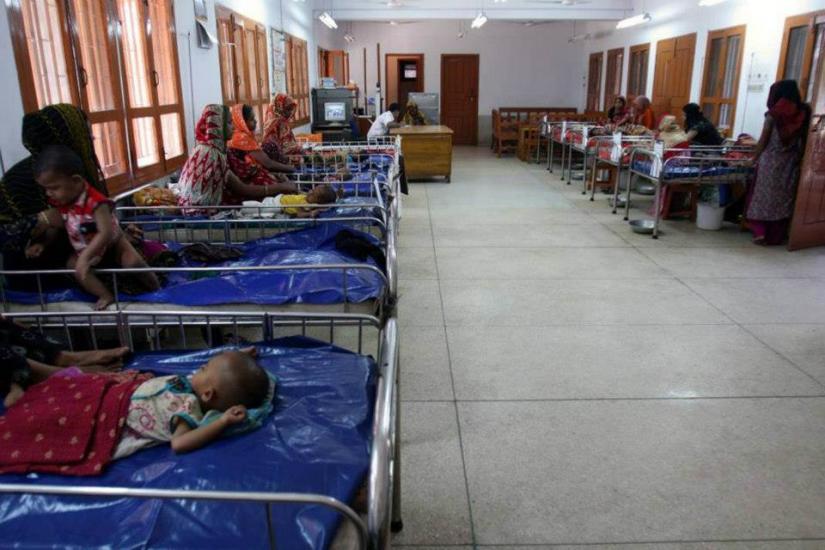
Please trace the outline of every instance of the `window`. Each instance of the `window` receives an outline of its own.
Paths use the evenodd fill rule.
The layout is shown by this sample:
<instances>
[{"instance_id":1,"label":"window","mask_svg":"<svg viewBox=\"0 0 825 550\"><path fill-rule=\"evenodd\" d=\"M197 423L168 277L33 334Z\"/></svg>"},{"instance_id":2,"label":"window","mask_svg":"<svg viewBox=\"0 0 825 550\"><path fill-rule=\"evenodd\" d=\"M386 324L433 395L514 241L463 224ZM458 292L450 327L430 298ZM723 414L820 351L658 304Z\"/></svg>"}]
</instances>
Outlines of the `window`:
<instances>
[{"instance_id":1,"label":"window","mask_svg":"<svg viewBox=\"0 0 825 550\"><path fill-rule=\"evenodd\" d=\"M337 84L342 86L347 84L350 78L349 73L349 54L342 50L326 50L319 47L319 78L331 77L334 78Z\"/></svg>"},{"instance_id":2,"label":"window","mask_svg":"<svg viewBox=\"0 0 825 550\"><path fill-rule=\"evenodd\" d=\"M287 86L287 92L298 102L295 118L293 125L298 126L310 122L310 103L307 42L299 38L286 34Z\"/></svg>"},{"instance_id":3,"label":"window","mask_svg":"<svg viewBox=\"0 0 825 550\"><path fill-rule=\"evenodd\" d=\"M707 118L722 130L729 132L733 125L737 101L739 80L741 68L745 30L743 26L709 32L708 37L701 102L702 110Z\"/></svg>"},{"instance_id":4,"label":"window","mask_svg":"<svg viewBox=\"0 0 825 550\"><path fill-rule=\"evenodd\" d=\"M590 54L589 61L587 90L586 111L593 112L600 110L601 96L601 77L603 57L603 52L599 52Z\"/></svg>"},{"instance_id":5,"label":"window","mask_svg":"<svg viewBox=\"0 0 825 550\"><path fill-rule=\"evenodd\" d=\"M266 106L270 100L266 31L263 26L219 5L216 9L217 15L220 65L223 99L227 105L242 103L252 106L259 122L257 130L260 134L263 130L263 118Z\"/></svg>"},{"instance_id":6,"label":"window","mask_svg":"<svg viewBox=\"0 0 825 550\"><path fill-rule=\"evenodd\" d=\"M79 106L87 112L92 128L96 152L111 192L116 192L163 175L181 166L184 162L186 149L175 30L171 1L157 0L9 0L9 16L25 112L32 112L52 103L65 102Z\"/></svg>"},{"instance_id":7,"label":"window","mask_svg":"<svg viewBox=\"0 0 825 550\"><path fill-rule=\"evenodd\" d=\"M786 20L777 79L790 79L798 82L803 99L809 100L813 98L817 84L814 72L814 68L822 62L822 50L825 43L825 11L819 11L791 17Z\"/></svg>"},{"instance_id":8,"label":"window","mask_svg":"<svg viewBox=\"0 0 825 550\"><path fill-rule=\"evenodd\" d=\"M629 70L627 90L627 98L628 102L632 102L635 97L646 95L648 67L648 63L650 44L640 44L642 45L631 46L629 52Z\"/></svg>"},{"instance_id":9,"label":"window","mask_svg":"<svg viewBox=\"0 0 825 550\"><path fill-rule=\"evenodd\" d=\"M617 48L619 49L609 50L607 56L607 69L605 85L605 100L606 108L609 109L617 97L621 95L621 88L623 72L624 52L624 48Z\"/></svg>"}]
</instances>

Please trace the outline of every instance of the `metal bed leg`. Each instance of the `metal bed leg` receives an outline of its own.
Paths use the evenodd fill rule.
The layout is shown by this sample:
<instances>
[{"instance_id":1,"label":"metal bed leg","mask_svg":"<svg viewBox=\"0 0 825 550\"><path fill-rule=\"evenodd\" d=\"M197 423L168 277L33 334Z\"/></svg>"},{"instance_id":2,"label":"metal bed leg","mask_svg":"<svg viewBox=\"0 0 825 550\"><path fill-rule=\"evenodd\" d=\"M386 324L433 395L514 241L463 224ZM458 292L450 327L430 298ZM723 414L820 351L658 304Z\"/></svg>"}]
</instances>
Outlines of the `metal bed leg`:
<instances>
[{"instance_id":1,"label":"metal bed leg","mask_svg":"<svg viewBox=\"0 0 825 550\"><path fill-rule=\"evenodd\" d=\"M393 459L393 483L392 506L391 531L395 533L400 532L403 528L403 522L401 510L402 505L401 496L401 408L400 390L401 388L400 379L400 367L396 375L396 387L395 391L396 401L395 436L395 451ZM400 364L400 350L399 352L399 366Z\"/></svg>"},{"instance_id":2,"label":"metal bed leg","mask_svg":"<svg viewBox=\"0 0 825 550\"><path fill-rule=\"evenodd\" d=\"M551 174L553 171L553 162L554 146L554 142L551 136L548 140L548 154L547 169Z\"/></svg>"},{"instance_id":3,"label":"metal bed leg","mask_svg":"<svg viewBox=\"0 0 825 550\"><path fill-rule=\"evenodd\" d=\"M582 195L586 195L587 189L588 160L587 147L585 143L585 151L583 154L583 159L582 180L583 184Z\"/></svg>"},{"instance_id":4,"label":"metal bed leg","mask_svg":"<svg viewBox=\"0 0 825 550\"><path fill-rule=\"evenodd\" d=\"M652 235L652 239L658 239L658 231L660 215L661 215L660 208L661 180L661 178L657 178L655 182L656 186L656 189L654 197L654 226Z\"/></svg>"},{"instance_id":5,"label":"metal bed leg","mask_svg":"<svg viewBox=\"0 0 825 550\"><path fill-rule=\"evenodd\" d=\"M572 184L572 167L573 149L572 145L568 145L567 148L568 152L567 171L567 178L566 182L568 186Z\"/></svg>"},{"instance_id":6,"label":"metal bed leg","mask_svg":"<svg viewBox=\"0 0 825 550\"><path fill-rule=\"evenodd\" d=\"M596 183L598 171L598 157L595 157L593 163L593 168L591 174L591 194L590 201L593 202L595 201L595 195Z\"/></svg>"},{"instance_id":7,"label":"metal bed leg","mask_svg":"<svg viewBox=\"0 0 825 550\"><path fill-rule=\"evenodd\" d=\"M621 164L617 168L617 173L616 180L614 183L613 197L612 214L617 214L617 205L618 201L619 191L622 175Z\"/></svg>"},{"instance_id":8,"label":"metal bed leg","mask_svg":"<svg viewBox=\"0 0 825 550\"><path fill-rule=\"evenodd\" d=\"M626 198L625 213L624 220L627 221L629 220L630 200L632 185L633 181L632 179L633 173L629 171L626 194Z\"/></svg>"}]
</instances>

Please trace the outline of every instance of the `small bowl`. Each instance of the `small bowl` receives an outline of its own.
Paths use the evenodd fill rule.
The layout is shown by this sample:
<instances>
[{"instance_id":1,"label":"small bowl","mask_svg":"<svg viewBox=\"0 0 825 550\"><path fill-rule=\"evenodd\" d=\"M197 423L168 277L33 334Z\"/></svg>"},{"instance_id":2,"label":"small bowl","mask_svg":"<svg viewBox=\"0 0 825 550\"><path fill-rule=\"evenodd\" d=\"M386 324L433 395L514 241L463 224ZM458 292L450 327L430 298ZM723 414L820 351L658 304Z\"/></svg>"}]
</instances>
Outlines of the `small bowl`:
<instances>
[{"instance_id":1,"label":"small bowl","mask_svg":"<svg viewBox=\"0 0 825 550\"><path fill-rule=\"evenodd\" d=\"M639 234L652 234L654 229L654 221L645 219L643 220L633 220L629 222L629 224L633 232Z\"/></svg>"},{"instance_id":2,"label":"small bowl","mask_svg":"<svg viewBox=\"0 0 825 550\"><path fill-rule=\"evenodd\" d=\"M655 195L655 185L646 183L637 184L635 191L641 195Z\"/></svg>"},{"instance_id":3,"label":"small bowl","mask_svg":"<svg viewBox=\"0 0 825 550\"><path fill-rule=\"evenodd\" d=\"M621 195L620 194L618 198L616 201L616 207L625 207L626 205L626 200L625 196ZM613 197L610 197L608 201L609 202L609 206L613 207L614 205ZM633 204L631 201L631 206L633 206Z\"/></svg>"}]
</instances>

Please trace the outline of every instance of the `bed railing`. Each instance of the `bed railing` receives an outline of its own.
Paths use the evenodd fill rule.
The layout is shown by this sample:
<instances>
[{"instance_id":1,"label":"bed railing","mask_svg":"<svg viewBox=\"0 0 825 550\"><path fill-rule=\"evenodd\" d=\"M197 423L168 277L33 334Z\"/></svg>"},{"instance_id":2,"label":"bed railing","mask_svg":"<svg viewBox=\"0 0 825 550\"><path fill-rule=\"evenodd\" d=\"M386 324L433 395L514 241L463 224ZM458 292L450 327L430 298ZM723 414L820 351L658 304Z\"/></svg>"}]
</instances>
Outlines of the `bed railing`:
<instances>
[{"instance_id":1,"label":"bed railing","mask_svg":"<svg viewBox=\"0 0 825 550\"><path fill-rule=\"evenodd\" d=\"M366 524L354 510L339 500L320 494L152 489L121 487L0 484L0 494L18 494L145 499L170 499L247 502L261 503L266 511L269 548L276 548L276 533L271 514L271 506L279 504L302 504L323 506L338 512L355 527L360 549L386 550L390 545L390 531L401 529L400 466L400 413L399 348L397 322L393 317L382 326L380 320L373 316L353 314L331 314L214 312L170 311L70 313L12 313L6 317L38 327L41 331L71 334L71 329L87 329L97 350L96 332L104 328L116 329L121 343L134 350L135 332L151 329L158 335L160 328L179 327L182 332L187 327L259 327L263 340L271 339L274 330L299 328L302 335L307 335L308 328L329 326L329 344L335 344L336 329L357 328L357 353L363 354L366 328L377 332L378 383L374 408L373 434L368 481L368 507ZM159 338L155 349L163 349ZM66 344L74 350L71 337Z\"/></svg>"},{"instance_id":2,"label":"bed railing","mask_svg":"<svg viewBox=\"0 0 825 550\"><path fill-rule=\"evenodd\" d=\"M660 210L660 197L664 185L685 184L698 186L705 185L719 185L745 183L752 172L752 156L755 148L749 146L724 145L720 146L693 146L688 149L681 148L653 150L637 147L632 150L629 165L630 174L650 181L655 185L654 208L654 225L652 238L657 239L659 234ZM630 195L632 186L628 183L624 219L629 221ZM643 158L650 162L650 170L640 170L636 163ZM682 174L669 168L678 168L682 170ZM728 170L718 170L714 172L713 168L725 168Z\"/></svg>"}]
</instances>

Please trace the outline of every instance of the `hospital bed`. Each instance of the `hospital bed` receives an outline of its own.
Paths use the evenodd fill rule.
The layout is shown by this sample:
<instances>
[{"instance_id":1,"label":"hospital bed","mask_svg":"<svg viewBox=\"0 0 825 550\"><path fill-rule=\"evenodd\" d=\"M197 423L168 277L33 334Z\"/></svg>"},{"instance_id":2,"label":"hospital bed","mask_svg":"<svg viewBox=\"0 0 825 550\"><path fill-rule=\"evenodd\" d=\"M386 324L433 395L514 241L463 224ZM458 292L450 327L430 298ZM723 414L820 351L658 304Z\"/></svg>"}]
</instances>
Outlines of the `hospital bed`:
<instances>
[{"instance_id":1,"label":"hospital bed","mask_svg":"<svg viewBox=\"0 0 825 550\"><path fill-rule=\"evenodd\" d=\"M600 167L607 167L615 169L615 178L613 185L612 213L616 214L619 202L619 190L627 169L630 164L630 156L634 148L643 148L652 149L654 141L653 136L637 136L615 134L608 136L600 136L596 139L593 169L591 173L591 201L595 200L596 187L598 186L597 177ZM625 183L629 185L629 176Z\"/></svg>"},{"instance_id":2,"label":"hospital bed","mask_svg":"<svg viewBox=\"0 0 825 550\"><path fill-rule=\"evenodd\" d=\"M123 548L168 547L185 548L316 548L341 547L354 534L355 548L388 549L391 530L401 529L398 349L398 330L395 318L383 322L372 316L345 314L260 313L164 311L12 314L8 316L63 340L68 349L73 349L81 334L92 349L109 337L136 352L126 367L160 374L187 374L221 349L197 336L214 327L244 331L256 342L259 364L277 378L273 413L259 429L236 437L224 438L190 454L175 455L168 445L148 449L110 464L100 477L80 478L46 474L0 476L0 532L3 540L17 548L100 547ZM364 516L350 507L361 487L367 494Z\"/></svg>"}]
</instances>

